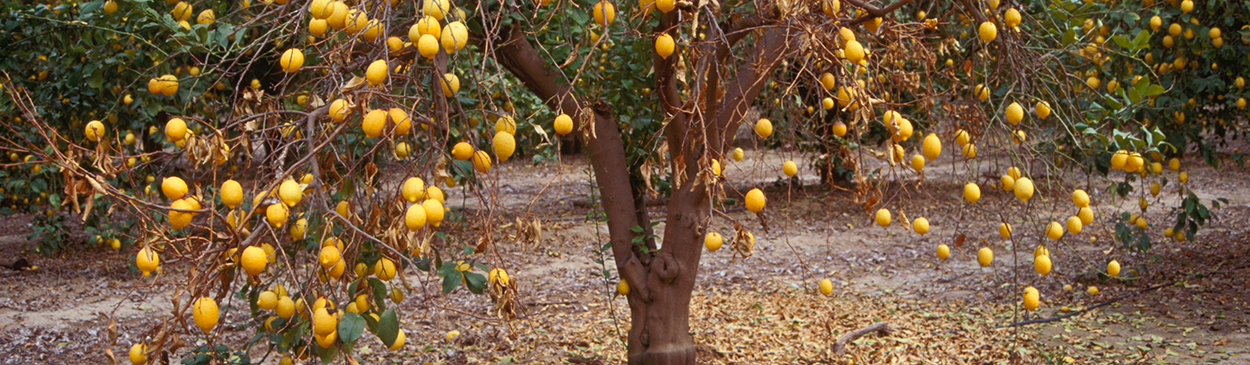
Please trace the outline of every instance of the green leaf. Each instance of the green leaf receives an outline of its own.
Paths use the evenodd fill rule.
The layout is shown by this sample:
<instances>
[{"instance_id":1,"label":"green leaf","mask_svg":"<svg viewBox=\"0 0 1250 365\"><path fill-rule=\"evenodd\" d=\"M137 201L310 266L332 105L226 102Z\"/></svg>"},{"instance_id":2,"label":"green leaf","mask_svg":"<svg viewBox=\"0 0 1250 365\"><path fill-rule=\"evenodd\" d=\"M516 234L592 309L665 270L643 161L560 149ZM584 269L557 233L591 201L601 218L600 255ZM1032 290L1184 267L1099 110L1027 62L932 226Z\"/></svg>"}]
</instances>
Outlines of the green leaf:
<instances>
[{"instance_id":1,"label":"green leaf","mask_svg":"<svg viewBox=\"0 0 1250 365\"><path fill-rule=\"evenodd\" d=\"M471 272L464 273L465 280L470 291L476 294L481 294L485 288L487 279L485 276L480 274Z\"/></svg>"},{"instance_id":2,"label":"green leaf","mask_svg":"<svg viewBox=\"0 0 1250 365\"><path fill-rule=\"evenodd\" d=\"M1132 49L1133 45L1125 36L1121 35L1112 36L1112 40L1118 45L1123 48L1128 49Z\"/></svg>"},{"instance_id":3,"label":"green leaf","mask_svg":"<svg viewBox=\"0 0 1250 365\"><path fill-rule=\"evenodd\" d=\"M344 343L351 344L355 341L360 338L364 330L366 322L359 314L350 312L345 312L339 322L337 330L339 337Z\"/></svg>"},{"instance_id":4,"label":"green leaf","mask_svg":"<svg viewBox=\"0 0 1250 365\"><path fill-rule=\"evenodd\" d=\"M1075 29L1069 28L1064 34L1061 40L1063 46L1068 46L1076 41L1076 33Z\"/></svg>"},{"instance_id":5,"label":"green leaf","mask_svg":"<svg viewBox=\"0 0 1250 365\"><path fill-rule=\"evenodd\" d=\"M458 271L451 275L443 277L443 281L442 290L444 294L448 294L461 284L462 276Z\"/></svg>"},{"instance_id":6,"label":"green leaf","mask_svg":"<svg viewBox=\"0 0 1250 365\"><path fill-rule=\"evenodd\" d=\"M372 289L373 293L373 297L375 304L379 310L386 310L385 302L388 292L385 283L379 279L375 278L369 278L368 282Z\"/></svg>"},{"instance_id":7,"label":"green leaf","mask_svg":"<svg viewBox=\"0 0 1250 365\"><path fill-rule=\"evenodd\" d=\"M1147 96L1156 96L1161 95L1167 91L1161 86L1156 84L1154 84L1149 86L1146 93Z\"/></svg>"},{"instance_id":8,"label":"green leaf","mask_svg":"<svg viewBox=\"0 0 1250 365\"><path fill-rule=\"evenodd\" d=\"M382 313L378 322L376 336L385 344L390 344L394 342L398 335L399 327L397 316L393 308Z\"/></svg>"}]
</instances>

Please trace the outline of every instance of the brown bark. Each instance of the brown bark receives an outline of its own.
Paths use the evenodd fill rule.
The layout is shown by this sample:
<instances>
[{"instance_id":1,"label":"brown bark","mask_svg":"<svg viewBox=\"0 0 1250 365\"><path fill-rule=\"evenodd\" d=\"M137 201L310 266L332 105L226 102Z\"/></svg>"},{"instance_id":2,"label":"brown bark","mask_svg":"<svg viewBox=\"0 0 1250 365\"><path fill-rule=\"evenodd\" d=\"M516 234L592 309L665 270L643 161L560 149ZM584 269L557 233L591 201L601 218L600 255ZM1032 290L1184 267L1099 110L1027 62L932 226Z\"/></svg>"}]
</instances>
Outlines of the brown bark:
<instances>
[{"instance_id":1,"label":"brown bark","mask_svg":"<svg viewBox=\"0 0 1250 365\"><path fill-rule=\"evenodd\" d=\"M643 245L634 245L632 227L640 226L650 235L644 190L635 166L628 166L622 139L610 106L594 103L592 136L587 145L608 223L609 235L620 275L630 286L631 325L627 353L630 364L694 364L696 350L689 332L689 307L703 248L702 240L711 211L711 190L698 177L706 152L719 157L727 140L751 101L758 95L771 72L789 52L789 35L783 27L766 30L752 55L734 75L734 79L722 81L720 73L723 56L719 45L712 45L691 58L700 74L693 85L700 99L683 101L678 94L674 71L677 57L655 58L656 89L668 124L664 131L669 147L670 166L678 182L669 198L667 222L662 246L657 251L655 243L648 239ZM593 104L571 94L570 82L559 82L561 77L534 48L520 29L503 29L503 40L495 50L495 58L551 108L577 118L585 106ZM721 34L718 28L711 33L715 38L731 44L743 38L746 29L766 24L765 18L754 17L731 27L732 34ZM677 11L664 16L655 32L667 31L676 38L680 36L672 27L677 21Z\"/></svg>"}]
</instances>

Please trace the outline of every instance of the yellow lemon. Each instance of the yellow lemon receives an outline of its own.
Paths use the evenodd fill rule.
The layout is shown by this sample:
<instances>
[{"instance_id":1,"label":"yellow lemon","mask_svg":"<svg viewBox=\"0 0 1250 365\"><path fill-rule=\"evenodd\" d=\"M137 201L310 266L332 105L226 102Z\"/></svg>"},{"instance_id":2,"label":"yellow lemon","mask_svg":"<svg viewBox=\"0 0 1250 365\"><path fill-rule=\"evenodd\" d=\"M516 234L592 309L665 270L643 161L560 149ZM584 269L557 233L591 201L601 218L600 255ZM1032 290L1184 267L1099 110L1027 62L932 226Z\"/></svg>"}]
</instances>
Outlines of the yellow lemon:
<instances>
[{"instance_id":1,"label":"yellow lemon","mask_svg":"<svg viewBox=\"0 0 1250 365\"><path fill-rule=\"evenodd\" d=\"M664 33L655 38L655 50L663 59L667 59L675 50L675 43L672 37L668 33Z\"/></svg>"},{"instance_id":2,"label":"yellow lemon","mask_svg":"<svg viewBox=\"0 0 1250 365\"><path fill-rule=\"evenodd\" d=\"M278 304L279 300L277 294L271 291L264 291L258 295L257 302L257 306L264 310L268 310L276 308Z\"/></svg>"},{"instance_id":3,"label":"yellow lemon","mask_svg":"<svg viewBox=\"0 0 1250 365\"><path fill-rule=\"evenodd\" d=\"M1112 169L1120 169L1124 168L1127 162L1129 156L1128 152L1124 150L1120 150L1113 154L1110 161Z\"/></svg>"},{"instance_id":4,"label":"yellow lemon","mask_svg":"<svg viewBox=\"0 0 1250 365\"><path fill-rule=\"evenodd\" d=\"M181 118L173 118L168 121L165 128L165 134L170 142L175 142L182 141L185 137L187 133L187 125Z\"/></svg>"},{"instance_id":5,"label":"yellow lemon","mask_svg":"<svg viewBox=\"0 0 1250 365\"><path fill-rule=\"evenodd\" d=\"M292 73L298 71L302 66L304 62L304 56L301 50L297 48L292 48L285 51L282 55L280 61L280 65L283 71L287 73Z\"/></svg>"},{"instance_id":6,"label":"yellow lemon","mask_svg":"<svg viewBox=\"0 0 1250 365\"><path fill-rule=\"evenodd\" d=\"M925 164L925 157L919 154L913 155L913 157L911 162L912 166L915 171L920 172L923 168Z\"/></svg>"},{"instance_id":7,"label":"yellow lemon","mask_svg":"<svg viewBox=\"0 0 1250 365\"><path fill-rule=\"evenodd\" d=\"M254 246L249 246L242 251L241 258L241 265L250 276L255 276L263 272L267 265L266 254L262 248Z\"/></svg>"},{"instance_id":8,"label":"yellow lemon","mask_svg":"<svg viewBox=\"0 0 1250 365\"><path fill-rule=\"evenodd\" d=\"M231 179L223 183L221 187L220 194L222 201L228 208L233 209L241 203L243 199L243 194L241 184L236 181Z\"/></svg>"},{"instance_id":9,"label":"yellow lemon","mask_svg":"<svg viewBox=\"0 0 1250 365\"><path fill-rule=\"evenodd\" d=\"M388 67L386 61L379 59L371 63L366 70L366 79L370 85L377 85L382 83L386 79L388 72Z\"/></svg>"},{"instance_id":10,"label":"yellow lemon","mask_svg":"<svg viewBox=\"0 0 1250 365\"><path fill-rule=\"evenodd\" d=\"M420 35L416 43L419 52L423 57L431 59L438 54L440 49L439 40L433 35L430 34Z\"/></svg>"},{"instance_id":11,"label":"yellow lemon","mask_svg":"<svg viewBox=\"0 0 1250 365\"><path fill-rule=\"evenodd\" d=\"M365 115L362 122L362 129L366 137L372 138L381 136L385 128L388 115L386 111L379 109L374 109Z\"/></svg>"},{"instance_id":12,"label":"yellow lemon","mask_svg":"<svg viewBox=\"0 0 1250 365\"><path fill-rule=\"evenodd\" d=\"M963 156L970 159L976 157L976 147L973 143L969 143L962 148L962 152Z\"/></svg>"},{"instance_id":13,"label":"yellow lemon","mask_svg":"<svg viewBox=\"0 0 1250 365\"><path fill-rule=\"evenodd\" d=\"M1193 10L1194 5L1192 0L1183 0L1180 5L1180 9L1181 9L1183 14L1187 14Z\"/></svg>"},{"instance_id":14,"label":"yellow lemon","mask_svg":"<svg viewBox=\"0 0 1250 365\"><path fill-rule=\"evenodd\" d=\"M130 349L128 355L129 359L133 365L142 365L146 364L148 360L146 354L146 346L141 343L134 343Z\"/></svg>"},{"instance_id":15,"label":"yellow lemon","mask_svg":"<svg viewBox=\"0 0 1250 365\"><path fill-rule=\"evenodd\" d=\"M991 22L987 21L980 24L978 31L979 38L986 42L992 42L996 38L997 32L996 25Z\"/></svg>"},{"instance_id":16,"label":"yellow lemon","mask_svg":"<svg viewBox=\"0 0 1250 365\"><path fill-rule=\"evenodd\" d=\"M918 234L922 235L926 234L929 230L929 224L928 219L921 217L915 219L912 223L913 229Z\"/></svg>"},{"instance_id":17,"label":"yellow lemon","mask_svg":"<svg viewBox=\"0 0 1250 365\"><path fill-rule=\"evenodd\" d=\"M770 120L765 118L760 118L755 125L755 130L756 134L762 138L768 138L772 134L773 128L772 124Z\"/></svg>"},{"instance_id":18,"label":"yellow lemon","mask_svg":"<svg viewBox=\"0 0 1250 365\"><path fill-rule=\"evenodd\" d=\"M150 275L150 274L158 269L160 260L158 253L154 251L149 247L145 247L137 253L135 263L137 268L142 272L145 277Z\"/></svg>"},{"instance_id":19,"label":"yellow lemon","mask_svg":"<svg viewBox=\"0 0 1250 365\"><path fill-rule=\"evenodd\" d=\"M612 23L615 17L615 6L611 3L605 0L601 0L594 4L592 11L594 20L600 27L605 27Z\"/></svg>"},{"instance_id":20,"label":"yellow lemon","mask_svg":"<svg viewBox=\"0 0 1250 365\"><path fill-rule=\"evenodd\" d=\"M307 227L308 223L306 218L300 218L292 225L289 232L291 236L293 241L298 241L304 239L306 236Z\"/></svg>"},{"instance_id":21,"label":"yellow lemon","mask_svg":"<svg viewBox=\"0 0 1250 365\"><path fill-rule=\"evenodd\" d=\"M887 209L883 208L878 210L875 214L875 222L881 226L885 227L889 225L891 221L891 212Z\"/></svg>"},{"instance_id":22,"label":"yellow lemon","mask_svg":"<svg viewBox=\"0 0 1250 365\"><path fill-rule=\"evenodd\" d=\"M209 333L215 327L219 320L218 306L213 298L205 297L200 297L193 303L192 310L193 318L196 325L206 333Z\"/></svg>"},{"instance_id":23,"label":"yellow lemon","mask_svg":"<svg viewBox=\"0 0 1250 365\"><path fill-rule=\"evenodd\" d=\"M1001 182L1001 187L1006 191L1013 191L1015 179L1008 175L1003 175L1000 180Z\"/></svg>"},{"instance_id":24,"label":"yellow lemon","mask_svg":"<svg viewBox=\"0 0 1250 365\"><path fill-rule=\"evenodd\" d=\"M991 249L987 247L982 247L978 252L977 257L977 261L981 267L985 267L989 266L992 262L993 258L993 253Z\"/></svg>"},{"instance_id":25,"label":"yellow lemon","mask_svg":"<svg viewBox=\"0 0 1250 365\"><path fill-rule=\"evenodd\" d=\"M1040 295L1038 291L1034 288L1030 286L1024 291L1023 296L1023 306L1026 310L1033 311L1039 306L1040 302Z\"/></svg>"},{"instance_id":26,"label":"yellow lemon","mask_svg":"<svg viewBox=\"0 0 1250 365\"><path fill-rule=\"evenodd\" d=\"M1021 105L1013 101L1006 109L1005 113L1007 121L1013 125L1017 125L1022 120L1024 116L1024 111Z\"/></svg>"},{"instance_id":27,"label":"yellow lemon","mask_svg":"<svg viewBox=\"0 0 1250 365\"><path fill-rule=\"evenodd\" d=\"M467 45L468 37L468 31L466 26L460 21L453 21L443 28L440 35L441 46L450 54L462 49Z\"/></svg>"},{"instance_id":28,"label":"yellow lemon","mask_svg":"<svg viewBox=\"0 0 1250 365\"><path fill-rule=\"evenodd\" d=\"M391 260L387 258L382 258L375 264L374 271L376 276L381 280L388 281L397 275L397 269L395 263Z\"/></svg>"},{"instance_id":29,"label":"yellow lemon","mask_svg":"<svg viewBox=\"0 0 1250 365\"><path fill-rule=\"evenodd\" d=\"M1004 24L1011 28L1017 28L1021 22L1022 18L1020 12L1014 8L1010 8L1005 12L1004 17Z\"/></svg>"},{"instance_id":30,"label":"yellow lemon","mask_svg":"<svg viewBox=\"0 0 1250 365\"><path fill-rule=\"evenodd\" d=\"M719 176L721 175L722 171L721 166L718 160L712 158L711 162L710 167L714 175Z\"/></svg>"},{"instance_id":31,"label":"yellow lemon","mask_svg":"<svg viewBox=\"0 0 1250 365\"><path fill-rule=\"evenodd\" d=\"M740 148L735 148L733 152L732 151L732 156L735 161L741 161L744 157L744 152L745 151Z\"/></svg>"},{"instance_id":32,"label":"yellow lemon","mask_svg":"<svg viewBox=\"0 0 1250 365\"><path fill-rule=\"evenodd\" d=\"M85 128L85 135L88 140L95 142L99 141L103 136L105 132L103 123L98 120L93 120L88 122Z\"/></svg>"},{"instance_id":33,"label":"yellow lemon","mask_svg":"<svg viewBox=\"0 0 1250 365\"><path fill-rule=\"evenodd\" d=\"M327 335L333 332L337 329L337 324L338 320L336 316L330 313L328 309L323 307L315 309L313 316L313 330L314 334L321 336Z\"/></svg>"},{"instance_id":34,"label":"yellow lemon","mask_svg":"<svg viewBox=\"0 0 1250 365\"><path fill-rule=\"evenodd\" d=\"M1051 110L1048 103L1044 101L1040 101L1035 106L1035 113L1039 119L1046 119L1051 112Z\"/></svg>"},{"instance_id":35,"label":"yellow lemon","mask_svg":"<svg viewBox=\"0 0 1250 365\"><path fill-rule=\"evenodd\" d=\"M456 94L458 91L460 84L459 77L451 73L447 73L443 75L442 89L445 96L450 97Z\"/></svg>"},{"instance_id":36,"label":"yellow lemon","mask_svg":"<svg viewBox=\"0 0 1250 365\"><path fill-rule=\"evenodd\" d=\"M783 165L783 172L789 177L793 177L797 172L797 164L791 160L787 160Z\"/></svg>"},{"instance_id":37,"label":"yellow lemon","mask_svg":"<svg viewBox=\"0 0 1250 365\"><path fill-rule=\"evenodd\" d=\"M1187 183L1188 179L1188 175L1187 172L1180 172L1178 176L1178 180L1182 183Z\"/></svg>"},{"instance_id":38,"label":"yellow lemon","mask_svg":"<svg viewBox=\"0 0 1250 365\"><path fill-rule=\"evenodd\" d=\"M1099 289L1097 287L1093 286L1089 286L1087 290L1087 293L1090 295L1096 295L1099 293Z\"/></svg>"},{"instance_id":39,"label":"yellow lemon","mask_svg":"<svg viewBox=\"0 0 1250 365\"><path fill-rule=\"evenodd\" d=\"M1116 277L1120 273L1121 269L1120 264L1115 260L1111 260L1107 265L1107 274L1112 277Z\"/></svg>"},{"instance_id":40,"label":"yellow lemon","mask_svg":"<svg viewBox=\"0 0 1250 365\"><path fill-rule=\"evenodd\" d=\"M1082 226L1088 225L1092 223L1094 217L1092 209L1088 207L1082 207L1078 212L1077 217L1080 219Z\"/></svg>"},{"instance_id":41,"label":"yellow lemon","mask_svg":"<svg viewBox=\"0 0 1250 365\"><path fill-rule=\"evenodd\" d=\"M1060 223L1052 221L1048 224L1046 229L1046 233L1049 238L1053 240L1059 240L1062 236L1064 232L1064 228Z\"/></svg>"},{"instance_id":42,"label":"yellow lemon","mask_svg":"<svg viewBox=\"0 0 1250 365\"><path fill-rule=\"evenodd\" d=\"M1082 230L1083 226L1082 222L1080 218L1076 216L1072 216L1067 219L1066 224L1067 230L1073 234L1078 234Z\"/></svg>"},{"instance_id":43,"label":"yellow lemon","mask_svg":"<svg viewBox=\"0 0 1250 365\"><path fill-rule=\"evenodd\" d=\"M832 90L836 85L836 79L830 72L825 72L820 76L819 81L825 90Z\"/></svg>"},{"instance_id":44,"label":"yellow lemon","mask_svg":"<svg viewBox=\"0 0 1250 365\"><path fill-rule=\"evenodd\" d=\"M941 154L941 140L933 133L931 133L922 140L922 150L925 157L931 161L936 159Z\"/></svg>"},{"instance_id":45,"label":"yellow lemon","mask_svg":"<svg viewBox=\"0 0 1250 365\"><path fill-rule=\"evenodd\" d=\"M1001 237L1004 239L1010 239L1012 232L1012 228L1010 224L1006 223L1001 223L998 229Z\"/></svg>"},{"instance_id":46,"label":"yellow lemon","mask_svg":"<svg viewBox=\"0 0 1250 365\"><path fill-rule=\"evenodd\" d=\"M411 203L414 203L424 198L425 189L425 185L423 180L417 177L410 177L404 181L401 187L401 193L405 200Z\"/></svg>"},{"instance_id":47,"label":"yellow lemon","mask_svg":"<svg viewBox=\"0 0 1250 365\"><path fill-rule=\"evenodd\" d=\"M571 118L566 114L561 114L557 116L554 122L554 130L560 135L566 135L572 131L573 125Z\"/></svg>"},{"instance_id":48,"label":"yellow lemon","mask_svg":"<svg viewBox=\"0 0 1250 365\"><path fill-rule=\"evenodd\" d=\"M630 290L629 286L626 281L623 279L618 282L617 288L618 294L624 296L628 295Z\"/></svg>"},{"instance_id":49,"label":"yellow lemon","mask_svg":"<svg viewBox=\"0 0 1250 365\"><path fill-rule=\"evenodd\" d=\"M439 187L430 185L432 186L427 187L426 192L426 198L435 200L439 202L440 204L445 203L445 195Z\"/></svg>"},{"instance_id":50,"label":"yellow lemon","mask_svg":"<svg viewBox=\"0 0 1250 365\"><path fill-rule=\"evenodd\" d=\"M1051 261L1048 255L1042 255L1034 258L1034 263L1035 271L1042 275L1048 274L1051 269Z\"/></svg>"},{"instance_id":51,"label":"yellow lemon","mask_svg":"<svg viewBox=\"0 0 1250 365\"><path fill-rule=\"evenodd\" d=\"M861 43L853 39L847 41L843 49L845 58L853 64L859 64L866 57L865 50Z\"/></svg>"},{"instance_id":52,"label":"yellow lemon","mask_svg":"<svg viewBox=\"0 0 1250 365\"><path fill-rule=\"evenodd\" d=\"M1030 178L1022 177L1015 181L1013 189L1015 195L1022 201L1026 202L1034 195L1034 187Z\"/></svg>"},{"instance_id":53,"label":"yellow lemon","mask_svg":"<svg viewBox=\"0 0 1250 365\"><path fill-rule=\"evenodd\" d=\"M709 232L705 237L705 247L710 251L715 251L719 249L723 244L723 240L722 236L718 233L714 232Z\"/></svg>"},{"instance_id":54,"label":"yellow lemon","mask_svg":"<svg viewBox=\"0 0 1250 365\"><path fill-rule=\"evenodd\" d=\"M948 256L949 258L950 251L950 247L945 244L940 244L939 246L938 244L936 251L937 255L940 259L945 260Z\"/></svg>"},{"instance_id":55,"label":"yellow lemon","mask_svg":"<svg viewBox=\"0 0 1250 365\"><path fill-rule=\"evenodd\" d=\"M765 207L766 199L764 193L757 188L754 188L748 192L745 197L745 205L748 210L754 213L758 213Z\"/></svg>"},{"instance_id":56,"label":"yellow lemon","mask_svg":"<svg viewBox=\"0 0 1250 365\"><path fill-rule=\"evenodd\" d=\"M439 200L431 199L426 199L422 204L423 209L425 210L427 222L437 228L444 217L445 211L443 205Z\"/></svg>"},{"instance_id":57,"label":"yellow lemon","mask_svg":"<svg viewBox=\"0 0 1250 365\"><path fill-rule=\"evenodd\" d=\"M269 224L275 228L281 228L284 224L287 218L289 211L288 207L284 204L270 204L266 209L266 217Z\"/></svg>"},{"instance_id":58,"label":"yellow lemon","mask_svg":"<svg viewBox=\"0 0 1250 365\"><path fill-rule=\"evenodd\" d=\"M186 195L188 191L188 186L181 178L174 176L176 177L167 177L162 180L161 188L164 195L171 200L176 200L180 199Z\"/></svg>"},{"instance_id":59,"label":"yellow lemon","mask_svg":"<svg viewBox=\"0 0 1250 365\"><path fill-rule=\"evenodd\" d=\"M296 181L287 179L280 185L278 194L281 200L288 206L293 207L301 201L303 197L303 190Z\"/></svg>"},{"instance_id":60,"label":"yellow lemon","mask_svg":"<svg viewBox=\"0 0 1250 365\"><path fill-rule=\"evenodd\" d=\"M452 155L456 160L466 161L472 158L474 151L473 147L467 142L460 142L453 146Z\"/></svg>"},{"instance_id":61,"label":"yellow lemon","mask_svg":"<svg viewBox=\"0 0 1250 365\"><path fill-rule=\"evenodd\" d=\"M408 208L405 215L405 222L410 231L417 231L424 227L427 219L426 215L426 211L421 204L411 204Z\"/></svg>"},{"instance_id":62,"label":"yellow lemon","mask_svg":"<svg viewBox=\"0 0 1250 365\"><path fill-rule=\"evenodd\" d=\"M491 160L488 154L484 151L479 150L475 152L472 162L475 170L481 173L485 173L490 169L491 165Z\"/></svg>"},{"instance_id":63,"label":"yellow lemon","mask_svg":"<svg viewBox=\"0 0 1250 365\"><path fill-rule=\"evenodd\" d=\"M387 347L393 351L396 351L403 347L405 343L406 339L405 332L400 328L394 341Z\"/></svg>"},{"instance_id":64,"label":"yellow lemon","mask_svg":"<svg viewBox=\"0 0 1250 365\"><path fill-rule=\"evenodd\" d=\"M964 188L964 198L971 203L975 203L979 200L981 193L979 187L974 183L967 183Z\"/></svg>"},{"instance_id":65,"label":"yellow lemon","mask_svg":"<svg viewBox=\"0 0 1250 365\"><path fill-rule=\"evenodd\" d=\"M970 136L967 131L963 130L958 130L956 133L956 141L959 146L963 147L969 144L970 140Z\"/></svg>"},{"instance_id":66,"label":"yellow lemon","mask_svg":"<svg viewBox=\"0 0 1250 365\"><path fill-rule=\"evenodd\" d=\"M337 99L331 103L327 111L332 119L333 122L339 123L345 121L350 114L350 109L346 100L342 99Z\"/></svg>"},{"instance_id":67,"label":"yellow lemon","mask_svg":"<svg viewBox=\"0 0 1250 365\"><path fill-rule=\"evenodd\" d=\"M821 294L826 295L830 295L833 291L833 284L831 280L827 278L820 280L819 287Z\"/></svg>"},{"instance_id":68,"label":"yellow lemon","mask_svg":"<svg viewBox=\"0 0 1250 365\"><path fill-rule=\"evenodd\" d=\"M516 146L515 139L512 134L500 131L502 132L497 132L493 138L493 145L494 151L500 162L508 160L515 150Z\"/></svg>"},{"instance_id":69,"label":"yellow lemon","mask_svg":"<svg viewBox=\"0 0 1250 365\"><path fill-rule=\"evenodd\" d=\"M676 4L676 0L654 0L655 7L665 13L667 13L671 11L675 8Z\"/></svg>"},{"instance_id":70,"label":"yellow lemon","mask_svg":"<svg viewBox=\"0 0 1250 365\"><path fill-rule=\"evenodd\" d=\"M500 117L496 120L495 129L494 129L496 133L501 132L505 132L509 134L515 135L517 126L516 122L511 116L505 115Z\"/></svg>"}]
</instances>

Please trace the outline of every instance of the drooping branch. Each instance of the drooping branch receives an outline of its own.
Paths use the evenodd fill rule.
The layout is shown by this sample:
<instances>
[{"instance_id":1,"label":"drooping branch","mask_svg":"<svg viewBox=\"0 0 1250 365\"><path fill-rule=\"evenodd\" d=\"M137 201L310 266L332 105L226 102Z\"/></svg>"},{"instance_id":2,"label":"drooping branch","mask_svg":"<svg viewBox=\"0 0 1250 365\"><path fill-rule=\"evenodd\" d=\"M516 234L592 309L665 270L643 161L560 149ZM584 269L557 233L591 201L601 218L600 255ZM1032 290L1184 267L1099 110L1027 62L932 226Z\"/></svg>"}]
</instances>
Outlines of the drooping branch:
<instances>
[{"instance_id":1,"label":"drooping branch","mask_svg":"<svg viewBox=\"0 0 1250 365\"><path fill-rule=\"evenodd\" d=\"M871 15L873 17L882 17L891 12L903 6L912 2L912 0L899 0L883 8L880 8L861 0L842 0L847 3L863 10L867 15Z\"/></svg>"},{"instance_id":2,"label":"drooping branch","mask_svg":"<svg viewBox=\"0 0 1250 365\"><path fill-rule=\"evenodd\" d=\"M749 108L750 103L759 95L771 73L785 56L790 53L791 41L790 29L780 26L767 30L753 53L739 70L733 80L726 83L724 94L716 111L713 128L722 131L734 131ZM722 153L725 144L733 133L728 133L720 138L709 139L710 148L717 153Z\"/></svg>"}]
</instances>

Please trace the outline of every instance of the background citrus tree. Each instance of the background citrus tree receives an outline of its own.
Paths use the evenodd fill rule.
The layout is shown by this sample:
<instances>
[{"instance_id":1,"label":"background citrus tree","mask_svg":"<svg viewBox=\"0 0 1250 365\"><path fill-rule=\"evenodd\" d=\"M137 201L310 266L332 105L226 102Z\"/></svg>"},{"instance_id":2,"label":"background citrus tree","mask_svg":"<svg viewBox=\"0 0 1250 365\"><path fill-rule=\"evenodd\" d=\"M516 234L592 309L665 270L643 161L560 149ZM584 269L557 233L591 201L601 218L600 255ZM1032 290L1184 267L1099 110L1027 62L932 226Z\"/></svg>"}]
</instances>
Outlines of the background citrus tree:
<instances>
[{"instance_id":1,"label":"background citrus tree","mask_svg":"<svg viewBox=\"0 0 1250 365\"><path fill-rule=\"evenodd\" d=\"M135 270L157 276L163 263L184 262L193 267L175 295L176 318L154 329L130 353L132 362L183 345L178 336L207 336L209 345L190 351L199 361L248 353L213 343L221 302L238 300L266 324L256 332L280 353L331 360L352 350L367 329L395 350L405 343L393 304L430 288L488 293L500 317L515 315L516 280L493 249L503 214L492 209L473 214L445 210L443 188L463 184L488 207L500 184L490 166L518 156L549 161L563 144L582 144L590 161L609 233L608 247L616 258L618 291L629 299L632 322L627 340L630 363L694 363L695 348L689 332L689 305L702 252L724 245L747 258L755 246L752 229L768 229L767 197L754 183L740 184L721 174L743 122L762 146L793 143L816 152L812 166L855 183L855 199L884 226L896 217L920 235L928 231L926 219L906 216L905 194L914 187L888 185L942 155L955 156L970 214L999 211L1005 239L1016 239L1009 224L1058 240L1094 222L1088 193L1072 194L1076 207L1033 204L1034 189L1056 191L1062 186L1033 176L1126 173L1107 190L1119 197L1138 196L1143 214L1166 180L1162 167L1194 145L1213 165L1220 159L1200 136L1235 134L1245 97L1232 73L1246 64L1248 30L1231 31L1247 17L1243 4L1057 2L1022 6L991 1L870 3L858 1L770 2L446 1L170 2L108 1L6 4L4 82L7 209L43 210L39 234L51 243L66 209L87 223L88 241L136 248ZM1211 214L1198 198L1182 189L1171 237L1192 237ZM1122 243L1148 250L1147 220L1123 211L1116 230ZM663 236L656 234L646 201L668 200ZM982 187L1010 189L1017 198L980 201ZM1050 271L1043 241L1033 259L1040 275ZM735 232L708 232L713 219L732 222ZM1022 289L1025 309L1035 309L1038 292ZM727 215L740 200L755 217ZM987 169L1004 176L986 183L979 175ZM781 168L792 177L799 167L793 160ZM1174 23L1181 33L1163 35L1164 24ZM887 162L882 168L864 168L878 158ZM943 260L952 247L935 248ZM976 155L1007 156L987 162Z\"/></svg>"}]
</instances>

